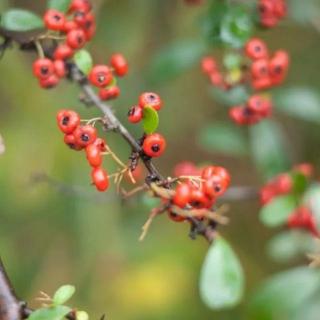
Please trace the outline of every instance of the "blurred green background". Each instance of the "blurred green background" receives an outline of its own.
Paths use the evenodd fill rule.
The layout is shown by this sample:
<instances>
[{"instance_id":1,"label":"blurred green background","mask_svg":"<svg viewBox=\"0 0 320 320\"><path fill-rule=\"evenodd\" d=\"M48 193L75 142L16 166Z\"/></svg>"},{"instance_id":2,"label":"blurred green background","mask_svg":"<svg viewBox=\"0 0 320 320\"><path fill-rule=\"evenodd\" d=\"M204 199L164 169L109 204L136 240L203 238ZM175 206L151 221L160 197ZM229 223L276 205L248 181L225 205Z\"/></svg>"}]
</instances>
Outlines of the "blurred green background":
<instances>
[{"instance_id":1,"label":"blurred green background","mask_svg":"<svg viewBox=\"0 0 320 320\"><path fill-rule=\"evenodd\" d=\"M205 307L200 300L198 290L198 276L208 246L201 238L194 242L188 239L188 225L171 223L165 216L157 218L144 242L138 242L140 231L151 205L139 197L123 205L113 189L99 196L89 185L89 169L83 154L70 151L63 143L61 134L57 129L55 119L56 111L62 108L75 108L85 118L99 116L95 109L85 109L78 101L78 88L66 81L50 92L41 90L32 75L31 63L36 57L31 53L8 50L0 62L0 106L1 110L0 131L6 145L6 153L0 157L0 251L19 295L35 306L40 305L35 300L40 290L51 293L61 284L70 283L78 287L73 304L89 312L91 317L96 319L105 312L108 319L144 320L171 319L246 319L245 310L247 299L259 282L272 273L289 266L276 264L265 255L266 242L272 233L260 224L257 217L259 206L257 200L230 204L231 223L220 232L229 240L240 257L247 277L246 297L240 306L230 311L214 312ZM167 136L168 146L166 154L155 162L164 174L171 175L174 165L181 161L211 162L223 165L231 171L234 185L260 185L263 181L247 149L235 157L231 152L221 152L202 147L198 137L203 128L216 122L228 123L227 110L211 98L206 79L200 72L197 57L206 52L199 29L199 20L207 8L185 6L181 0L93 0L97 9L98 33L88 47L97 63L107 62L111 53L120 51L126 55L131 65L130 75L120 81L122 96L114 104L115 113L126 123L126 114L129 107L135 103L141 91L150 90L160 93L166 105L160 113L160 132ZM276 29L261 34L273 48L286 48L292 54L292 67L284 90L293 90L297 112L289 115L276 110L275 119L279 121L286 137L285 144L292 162L308 161L318 166L319 148L320 101L317 91L320 86L319 64L320 48L319 33L313 25L295 19L286 22ZM162 67L163 52L171 57L171 47L184 48L185 60L180 69ZM0 10L10 7L24 7L42 14L46 1L21 0L14 1L0 0ZM111 133L105 138L124 161L129 155L128 146L118 137ZM59 183L36 182L32 178L36 173L45 173ZM309 106L314 111L313 116L306 117L302 110ZM245 145L249 144L248 133L244 127L241 131L246 140ZM141 129L128 124L129 128L138 136ZM111 162L108 166L110 173L116 168Z\"/></svg>"}]
</instances>

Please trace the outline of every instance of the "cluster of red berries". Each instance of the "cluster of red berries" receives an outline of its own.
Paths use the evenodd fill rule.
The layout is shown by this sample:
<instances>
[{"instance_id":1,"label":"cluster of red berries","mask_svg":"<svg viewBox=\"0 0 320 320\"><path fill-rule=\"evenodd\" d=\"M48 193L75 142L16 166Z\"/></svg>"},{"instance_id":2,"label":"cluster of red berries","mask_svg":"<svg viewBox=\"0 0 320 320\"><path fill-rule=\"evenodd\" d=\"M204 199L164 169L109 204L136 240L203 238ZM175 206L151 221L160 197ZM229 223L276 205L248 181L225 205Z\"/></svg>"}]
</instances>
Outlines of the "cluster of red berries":
<instances>
[{"instance_id":1,"label":"cluster of red berries","mask_svg":"<svg viewBox=\"0 0 320 320\"><path fill-rule=\"evenodd\" d=\"M228 172L225 168L218 166L209 166L202 169L199 183L192 182L191 180L178 184L175 190L175 194L171 201L176 206L182 209L210 209L215 203L217 198L224 194L229 186L231 178ZM183 221L187 218L177 215L171 210L169 213L170 218L176 221Z\"/></svg>"},{"instance_id":2,"label":"cluster of red berries","mask_svg":"<svg viewBox=\"0 0 320 320\"><path fill-rule=\"evenodd\" d=\"M232 120L236 123L240 125L250 125L255 124L265 118L270 116L272 111L272 103L269 98L262 95L252 95L249 99L245 105L235 106L230 109L229 114Z\"/></svg>"},{"instance_id":3,"label":"cluster of red berries","mask_svg":"<svg viewBox=\"0 0 320 320\"><path fill-rule=\"evenodd\" d=\"M253 38L248 41L245 47L245 53L252 61L250 69L251 75L251 83L253 88L257 90L261 90L270 88L274 86L281 85L286 77L289 65L289 56L287 52L283 50L279 50L275 52L273 56L270 57L269 54L268 49L264 41L257 38Z\"/></svg>"},{"instance_id":4,"label":"cluster of red berries","mask_svg":"<svg viewBox=\"0 0 320 320\"><path fill-rule=\"evenodd\" d=\"M86 155L88 162L92 168L91 177L93 183L99 191L104 191L108 189L109 183L109 178L107 172L101 167L103 160L103 152L107 152L107 146L105 141L101 138L97 137L97 130L93 126L88 124L84 125L81 125L81 120L79 114L72 110L60 110L57 115L57 121L59 129L64 133L64 141L71 149L79 151L85 149Z\"/></svg>"},{"instance_id":5,"label":"cluster of red berries","mask_svg":"<svg viewBox=\"0 0 320 320\"><path fill-rule=\"evenodd\" d=\"M269 28L274 27L287 13L287 8L286 1L284 0L259 0L258 7L260 22L262 26Z\"/></svg>"},{"instance_id":6,"label":"cluster of red berries","mask_svg":"<svg viewBox=\"0 0 320 320\"><path fill-rule=\"evenodd\" d=\"M94 15L91 13L92 7L90 1L86 0L72 0L68 11L66 15L65 14L54 9L47 10L43 17L45 26L48 30L56 32L60 36L65 35L65 42L59 44L53 54L53 59L45 58L40 58L35 61L33 65L33 73L38 78L40 86L44 88L50 88L54 87L59 83L59 79L66 75L66 68L65 61L73 56L76 50L80 49L94 36L96 29L96 24Z\"/></svg>"},{"instance_id":7,"label":"cluster of red berries","mask_svg":"<svg viewBox=\"0 0 320 320\"><path fill-rule=\"evenodd\" d=\"M292 173L299 173L303 175L308 179L312 177L314 170L313 166L307 163L304 163L294 166L292 172L288 173L284 173L279 175L275 177L260 189L260 201L263 206L267 204L276 197L282 195L289 194L293 189L293 182Z\"/></svg>"},{"instance_id":8,"label":"cluster of red berries","mask_svg":"<svg viewBox=\"0 0 320 320\"><path fill-rule=\"evenodd\" d=\"M110 66L106 65L95 65L90 72L88 76L90 83L99 89L99 96L101 100L109 100L117 98L120 94L120 88L116 84L116 80L114 74L119 77L125 76L128 72L128 65L127 61L123 55L119 53L112 55L110 61Z\"/></svg>"}]
</instances>

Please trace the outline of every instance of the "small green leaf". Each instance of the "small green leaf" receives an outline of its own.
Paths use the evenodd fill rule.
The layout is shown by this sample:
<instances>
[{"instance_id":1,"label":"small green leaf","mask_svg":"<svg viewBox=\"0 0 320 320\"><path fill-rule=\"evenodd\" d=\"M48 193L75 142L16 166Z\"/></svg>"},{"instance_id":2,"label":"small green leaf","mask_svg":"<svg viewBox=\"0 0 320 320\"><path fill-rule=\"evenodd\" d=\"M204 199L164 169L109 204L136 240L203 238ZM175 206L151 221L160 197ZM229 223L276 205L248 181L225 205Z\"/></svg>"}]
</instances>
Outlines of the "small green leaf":
<instances>
[{"instance_id":1,"label":"small green leaf","mask_svg":"<svg viewBox=\"0 0 320 320\"><path fill-rule=\"evenodd\" d=\"M147 106L143 108L143 124L144 132L148 134L155 132L158 127L159 123L159 117L157 111L151 107L150 107Z\"/></svg>"},{"instance_id":2,"label":"small green leaf","mask_svg":"<svg viewBox=\"0 0 320 320\"><path fill-rule=\"evenodd\" d=\"M42 308L35 311L31 313L31 315L27 318L30 320L62 320L72 309L68 307L60 305L59 306L55 306L47 308Z\"/></svg>"},{"instance_id":3,"label":"small green leaf","mask_svg":"<svg viewBox=\"0 0 320 320\"><path fill-rule=\"evenodd\" d=\"M216 123L205 127L200 131L199 140L199 145L205 149L203 150L221 153L229 155L240 156L246 155L248 151L248 145L245 137L243 132L240 128L233 125L229 123Z\"/></svg>"},{"instance_id":4,"label":"small green leaf","mask_svg":"<svg viewBox=\"0 0 320 320\"><path fill-rule=\"evenodd\" d=\"M280 196L275 198L269 203L263 206L260 212L260 218L261 222L270 227L276 227L282 225L286 222L288 217L295 209L297 207L295 197L291 195L286 195L284 196Z\"/></svg>"},{"instance_id":5,"label":"small green leaf","mask_svg":"<svg viewBox=\"0 0 320 320\"><path fill-rule=\"evenodd\" d=\"M61 12L67 12L70 6L71 0L48 0L48 8L53 9L55 9Z\"/></svg>"},{"instance_id":6,"label":"small green leaf","mask_svg":"<svg viewBox=\"0 0 320 320\"><path fill-rule=\"evenodd\" d=\"M78 68L86 75L88 75L91 70L93 66L93 62L92 58L90 54L87 50L83 49L81 50L79 50L74 56L74 60Z\"/></svg>"},{"instance_id":7,"label":"small green leaf","mask_svg":"<svg viewBox=\"0 0 320 320\"><path fill-rule=\"evenodd\" d=\"M219 237L214 240L214 241L209 249L202 268L200 280L200 292L202 300L206 303L207 306L213 309L223 309L232 307L239 303L243 295L244 287L244 274L240 262L230 246L223 238Z\"/></svg>"},{"instance_id":8,"label":"small green leaf","mask_svg":"<svg viewBox=\"0 0 320 320\"><path fill-rule=\"evenodd\" d=\"M72 297L75 291L75 287L71 285L63 285L56 291L53 297L53 304L56 305L62 305Z\"/></svg>"},{"instance_id":9,"label":"small green leaf","mask_svg":"<svg viewBox=\"0 0 320 320\"><path fill-rule=\"evenodd\" d=\"M1 19L1 24L0 22L1 27L7 30L12 31L17 31L21 32L39 29L44 27L43 20L38 16L32 12L26 10L20 9L10 9L2 14Z\"/></svg>"}]
</instances>

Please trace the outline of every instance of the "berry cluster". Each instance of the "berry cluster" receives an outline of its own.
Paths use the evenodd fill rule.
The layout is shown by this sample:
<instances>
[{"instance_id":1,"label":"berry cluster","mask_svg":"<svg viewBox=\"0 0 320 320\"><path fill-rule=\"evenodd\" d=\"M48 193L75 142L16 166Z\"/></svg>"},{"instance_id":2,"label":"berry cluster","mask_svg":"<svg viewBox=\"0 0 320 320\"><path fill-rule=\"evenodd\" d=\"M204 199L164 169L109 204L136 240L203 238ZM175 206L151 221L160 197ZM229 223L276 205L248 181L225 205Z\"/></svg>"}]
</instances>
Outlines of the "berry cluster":
<instances>
[{"instance_id":1,"label":"berry cluster","mask_svg":"<svg viewBox=\"0 0 320 320\"><path fill-rule=\"evenodd\" d=\"M83 47L94 36L96 29L96 25L95 18L91 11L92 7L89 0L72 0L68 11L66 15L65 14L54 9L50 9L46 11L43 18L45 26L49 31L47 37L54 39L61 39L65 40L57 46L53 54L53 58L51 59L43 57L43 52L39 52L40 57L33 63L33 73L38 78L40 86L44 88L50 88L54 87L59 83L59 79L65 76L67 71L65 61L73 56L75 52Z\"/></svg>"},{"instance_id":2,"label":"berry cluster","mask_svg":"<svg viewBox=\"0 0 320 320\"><path fill-rule=\"evenodd\" d=\"M92 169L91 175L93 183L99 191L104 191L108 189L109 183L109 178L107 172L101 167L103 160L103 153L107 151L107 147L106 142L102 139L97 137L97 131L91 124L81 125L80 115L72 110L60 110L57 115L57 123L59 128L64 134L64 142L72 149L78 151L85 149L87 159Z\"/></svg>"},{"instance_id":3,"label":"berry cluster","mask_svg":"<svg viewBox=\"0 0 320 320\"><path fill-rule=\"evenodd\" d=\"M287 13L287 8L285 0L259 0L258 7L260 22L262 26L269 28L274 27Z\"/></svg>"},{"instance_id":4,"label":"berry cluster","mask_svg":"<svg viewBox=\"0 0 320 320\"><path fill-rule=\"evenodd\" d=\"M242 125L249 125L257 123L263 119L270 116L272 111L272 103L268 97L261 95L252 95L249 99L245 105L235 106L230 109L229 114L232 120L236 123Z\"/></svg>"}]
</instances>

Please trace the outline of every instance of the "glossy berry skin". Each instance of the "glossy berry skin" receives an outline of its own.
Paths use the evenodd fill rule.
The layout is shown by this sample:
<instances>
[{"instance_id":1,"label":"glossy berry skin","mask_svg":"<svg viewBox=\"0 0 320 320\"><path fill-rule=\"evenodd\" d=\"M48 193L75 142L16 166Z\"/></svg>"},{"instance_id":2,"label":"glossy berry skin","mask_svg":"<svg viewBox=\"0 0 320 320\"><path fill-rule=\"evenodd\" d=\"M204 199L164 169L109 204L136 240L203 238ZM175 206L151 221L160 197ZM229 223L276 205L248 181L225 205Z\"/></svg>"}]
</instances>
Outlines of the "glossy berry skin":
<instances>
[{"instance_id":1,"label":"glossy berry skin","mask_svg":"<svg viewBox=\"0 0 320 320\"><path fill-rule=\"evenodd\" d=\"M166 146L166 142L163 136L157 133L155 133L147 136L144 140L142 147L143 151L147 156L152 157L158 157L162 155L165 150Z\"/></svg>"},{"instance_id":2,"label":"glossy berry skin","mask_svg":"<svg viewBox=\"0 0 320 320\"><path fill-rule=\"evenodd\" d=\"M266 78L264 77L269 77L269 61L266 59L260 59L253 61L253 62L251 66L251 72L252 78L257 79Z\"/></svg>"},{"instance_id":3,"label":"glossy berry skin","mask_svg":"<svg viewBox=\"0 0 320 320\"><path fill-rule=\"evenodd\" d=\"M39 58L41 59L37 59L33 64L33 73L37 78L42 79L46 79L50 77L54 72L54 67L53 63L50 59L44 58Z\"/></svg>"},{"instance_id":4,"label":"glossy berry skin","mask_svg":"<svg viewBox=\"0 0 320 320\"><path fill-rule=\"evenodd\" d=\"M92 8L91 2L88 0L72 0L72 1L70 5L69 11L71 12L76 11L80 11L89 12Z\"/></svg>"},{"instance_id":5,"label":"glossy berry skin","mask_svg":"<svg viewBox=\"0 0 320 320\"><path fill-rule=\"evenodd\" d=\"M110 63L112 67L113 67L116 74L117 75L120 77L125 76L128 72L128 65L127 61L123 55L118 53L119 54L113 54L111 57Z\"/></svg>"},{"instance_id":6,"label":"glossy berry skin","mask_svg":"<svg viewBox=\"0 0 320 320\"><path fill-rule=\"evenodd\" d=\"M113 79L112 74L109 67L105 65L95 65L90 72L88 77L90 82L95 86L98 87L103 88L109 85Z\"/></svg>"},{"instance_id":7,"label":"glossy berry skin","mask_svg":"<svg viewBox=\"0 0 320 320\"><path fill-rule=\"evenodd\" d=\"M286 77L289 64L289 57L286 51L280 50L275 53L274 56L270 62L270 63L269 67L271 80L273 85L278 85L282 83Z\"/></svg>"},{"instance_id":8,"label":"glossy berry skin","mask_svg":"<svg viewBox=\"0 0 320 320\"><path fill-rule=\"evenodd\" d=\"M203 182L202 186L204 194L210 198L211 199L215 199L213 198L218 197L224 194L227 189L229 184L226 180L221 177L217 175L215 175L204 182Z\"/></svg>"},{"instance_id":9,"label":"glossy berry skin","mask_svg":"<svg viewBox=\"0 0 320 320\"><path fill-rule=\"evenodd\" d=\"M63 60L56 60L53 62L54 66L54 70L56 75L60 78L64 77L66 74L66 69L65 64Z\"/></svg>"},{"instance_id":10,"label":"glossy berry skin","mask_svg":"<svg viewBox=\"0 0 320 320\"><path fill-rule=\"evenodd\" d=\"M143 108L147 106L149 106L153 108L158 111L159 110L161 109L162 105L162 101L159 95L155 93L151 92L146 92L142 94L141 94L139 98L139 105Z\"/></svg>"},{"instance_id":11,"label":"glossy berry skin","mask_svg":"<svg viewBox=\"0 0 320 320\"><path fill-rule=\"evenodd\" d=\"M64 30L65 21L66 21L64 14L54 9L50 9L46 11L46 12L43 19L44 21L44 23L47 29L56 31L60 31Z\"/></svg>"},{"instance_id":12,"label":"glossy berry skin","mask_svg":"<svg viewBox=\"0 0 320 320\"><path fill-rule=\"evenodd\" d=\"M201 62L201 68L203 72L204 73L209 75L217 70L217 64L214 58L207 56L208 57L204 57Z\"/></svg>"},{"instance_id":13,"label":"glossy berry skin","mask_svg":"<svg viewBox=\"0 0 320 320\"><path fill-rule=\"evenodd\" d=\"M133 123L137 123L141 121L143 117L143 109L139 106L134 106L132 107L131 107L128 113L128 118L129 122Z\"/></svg>"},{"instance_id":14,"label":"glossy berry skin","mask_svg":"<svg viewBox=\"0 0 320 320\"><path fill-rule=\"evenodd\" d=\"M91 144L96 140L97 136L97 132L96 130L93 126L89 125L84 125L86 126L80 126L75 129L74 134L77 144L83 147L86 147Z\"/></svg>"},{"instance_id":15,"label":"glossy berry skin","mask_svg":"<svg viewBox=\"0 0 320 320\"><path fill-rule=\"evenodd\" d=\"M80 118L79 114L72 110L62 110L60 111L59 111L56 118L57 118L57 122L58 126L62 132L66 134L70 134L74 132L76 128L80 125Z\"/></svg>"},{"instance_id":16,"label":"glossy berry skin","mask_svg":"<svg viewBox=\"0 0 320 320\"><path fill-rule=\"evenodd\" d=\"M218 176L225 180L227 184L227 186L229 186L231 179L229 172L223 167L219 166L209 166L202 169L201 178L205 180L207 180L215 176Z\"/></svg>"},{"instance_id":17,"label":"glossy berry skin","mask_svg":"<svg viewBox=\"0 0 320 320\"><path fill-rule=\"evenodd\" d=\"M173 204L181 208L183 208L188 204L191 199L191 192L192 190L189 184L187 183L182 183L176 186L175 194L172 200Z\"/></svg>"},{"instance_id":18,"label":"glossy berry skin","mask_svg":"<svg viewBox=\"0 0 320 320\"><path fill-rule=\"evenodd\" d=\"M70 31L78 28L78 26L76 22L72 20L68 21L65 21L63 28L63 31L67 33L70 32Z\"/></svg>"},{"instance_id":19,"label":"glossy berry skin","mask_svg":"<svg viewBox=\"0 0 320 320\"><path fill-rule=\"evenodd\" d=\"M107 145L104 139L100 138L97 138L93 143L93 145L97 147L100 151L101 152L106 152L107 150Z\"/></svg>"},{"instance_id":20,"label":"glossy berry skin","mask_svg":"<svg viewBox=\"0 0 320 320\"><path fill-rule=\"evenodd\" d=\"M100 99L105 101L108 100L115 99L119 96L121 92L120 93L120 88L117 86L114 86L106 88L101 88L99 91L99 95Z\"/></svg>"},{"instance_id":21,"label":"glossy berry skin","mask_svg":"<svg viewBox=\"0 0 320 320\"><path fill-rule=\"evenodd\" d=\"M102 192L107 190L109 186L109 178L106 171L102 168L100 167L96 167L98 168L93 168L91 174L93 184L95 185L98 191Z\"/></svg>"},{"instance_id":22,"label":"glossy berry skin","mask_svg":"<svg viewBox=\"0 0 320 320\"><path fill-rule=\"evenodd\" d=\"M246 43L245 50L246 56L253 60L268 58L268 50L266 45L265 42L260 39L256 38L252 38Z\"/></svg>"},{"instance_id":23,"label":"glossy berry skin","mask_svg":"<svg viewBox=\"0 0 320 320\"><path fill-rule=\"evenodd\" d=\"M64 139L64 143L68 145L71 149L78 151L82 150L83 148L83 147L77 144L75 137L73 133L69 134L65 134Z\"/></svg>"},{"instance_id":24,"label":"glossy berry skin","mask_svg":"<svg viewBox=\"0 0 320 320\"><path fill-rule=\"evenodd\" d=\"M74 51L71 47L66 44L59 44L54 53L54 59L57 60L65 60L72 57L74 53Z\"/></svg>"},{"instance_id":25,"label":"glossy berry skin","mask_svg":"<svg viewBox=\"0 0 320 320\"><path fill-rule=\"evenodd\" d=\"M257 114L263 117L266 117L270 115L271 114L272 106L271 101L268 99L260 95L254 95L250 97L247 103L247 105L248 109Z\"/></svg>"},{"instance_id":26,"label":"glossy berry skin","mask_svg":"<svg viewBox=\"0 0 320 320\"><path fill-rule=\"evenodd\" d=\"M42 88L46 89L50 89L55 87L59 82L59 78L54 74L53 74L49 77L45 79L39 79L39 84Z\"/></svg>"},{"instance_id":27,"label":"glossy berry skin","mask_svg":"<svg viewBox=\"0 0 320 320\"><path fill-rule=\"evenodd\" d=\"M85 32L81 29L74 29L70 31L69 31L67 35L66 41L67 45L71 47L73 49L79 49L83 47L85 45L86 41L86 37Z\"/></svg>"},{"instance_id":28,"label":"glossy berry skin","mask_svg":"<svg viewBox=\"0 0 320 320\"><path fill-rule=\"evenodd\" d=\"M89 164L93 167L100 167L102 163L103 158L100 150L99 147L94 144L91 144L86 147L86 156Z\"/></svg>"}]
</instances>

